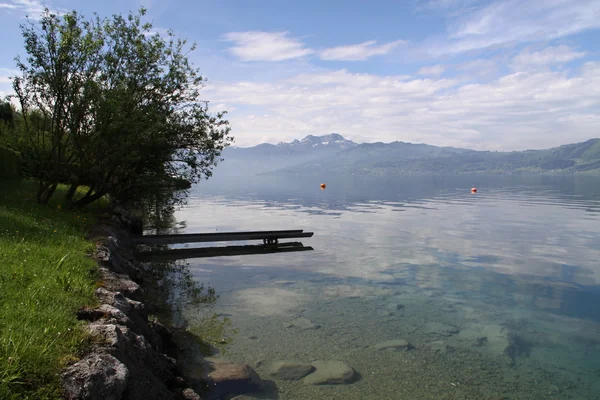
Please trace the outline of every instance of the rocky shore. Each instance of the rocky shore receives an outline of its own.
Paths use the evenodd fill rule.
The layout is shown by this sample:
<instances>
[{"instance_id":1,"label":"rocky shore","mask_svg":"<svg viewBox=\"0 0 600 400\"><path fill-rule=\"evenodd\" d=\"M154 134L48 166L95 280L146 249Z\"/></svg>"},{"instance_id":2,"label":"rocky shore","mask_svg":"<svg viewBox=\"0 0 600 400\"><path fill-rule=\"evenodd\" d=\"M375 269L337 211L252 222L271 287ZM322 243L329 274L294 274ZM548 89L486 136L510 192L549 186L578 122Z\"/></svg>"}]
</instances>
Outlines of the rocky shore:
<instances>
[{"instance_id":1,"label":"rocky shore","mask_svg":"<svg viewBox=\"0 0 600 400\"><path fill-rule=\"evenodd\" d=\"M96 290L97 306L78 310L77 318L88 322L87 328L94 339L94 343L86 354L77 362L69 366L61 375L65 399L142 400L155 399L200 400L199 387L208 398L223 398L261 389L263 384L254 370L246 365L218 359L199 358L192 380L186 379L177 360L180 349L176 343L174 331L151 315L153 306L146 301L148 296L144 288L157 285L152 281L151 266L139 263L134 259L131 232L141 232L141 224L125 212L112 215L112 219L96 227L89 238L96 242L95 258L98 264L99 282Z\"/></svg>"}]
</instances>

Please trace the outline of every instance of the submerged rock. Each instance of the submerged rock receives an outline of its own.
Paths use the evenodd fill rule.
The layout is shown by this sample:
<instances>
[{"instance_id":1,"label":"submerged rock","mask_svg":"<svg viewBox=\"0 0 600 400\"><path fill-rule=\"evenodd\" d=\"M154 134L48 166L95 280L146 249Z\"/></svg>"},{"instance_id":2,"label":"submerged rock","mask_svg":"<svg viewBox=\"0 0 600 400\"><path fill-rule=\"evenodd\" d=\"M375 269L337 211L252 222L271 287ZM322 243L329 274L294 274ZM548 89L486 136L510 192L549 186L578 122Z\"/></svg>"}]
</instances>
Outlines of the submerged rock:
<instances>
[{"instance_id":1,"label":"submerged rock","mask_svg":"<svg viewBox=\"0 0 600 400\"><path fill-rule=\"evenodd\" d=\"M386 309L391 312L396 312L404 309L406 307L402 304L398 303L391 303L386 306Z\"/></svg>"},{"instance_id":2,"label":"submerged rock","mask_svg":"<svg viewBox=\"0 0 600 400\"><path fill-rule=\"evenodd\" d=\"M409 342L403 339L397 339L395 340L389 340L378 343L374 345L374 349L378 351L382 350L386 350L405 351L409 350L411 346Z\"/></svg>"},{"instance_id":3,"label":"submerged rock","mask_svg":"<svg viewBox=\"0 0 600 400\"><path fill-rule=\"evenodd\" d=\"M317 369L314 372L304 378L303 383L309 385L347 384L352 382L355 376L355 372L353 368L349 366L345 363L340 361L316 361L311 364Z\"/></svg>"},{"instance_id":4,"label":"submerged rock","mask_svg":"<svg viewBox=\"0 0 600 400\"><path fill-rule=\"evenodd\" d=\"M299 328L303 330L316 329L320 328L320 325L314 323L308 319L304 317L299 317L294 319L289 322L284 324L285 327L294 327Z\"/></svg>"},{"instance_id":5,"label":"submerged rock","mask_svg":"<svg viewBox=\"0 0 600 400\"><path fill-rule=\"evenodd\" d=\"M235 395L260 391L263 387L263 382L256 372L247 364L231 362L226 360L215 358L205 358L203 365L203 377L211 389L211 396L220 398L226 395Z\"/></svg>"},{"instance_id":6,"label":"submerged rock","mask_svg":"<svg viewBox=\"0 0 600 400\"><path fill-rule=\"evenodd\" d=\"M301 379L315 370L314 366L310 364L304 364L294 363L282 361L277 361L279 362L274 362L271 366L269 374L279 379L286 380L297 380Z\"/></svg>"},{"instance_id":7,"label":"submerged rock","mask_svg":"<svg viewBox=\"0 0 600 400\"><path fill-rule=\"evenodd\" d=\"M437 340L430 343L429 342L429 346L433 351L442 353L446 353L447 351L447 347L445 343L441 340Z\"/></svg>"},{"instance_id":8,"label":"submerged rock","mask_svg":"<svg viewBox=\"0 0 600 400\"><path fill-rule=\"evenodd\" d=\"M451 325L438 322L429 322L424 326L424 331L430 334L432 334L446 337L454 335L459 333L461 331L458 327Z\"/></svg>"},{"instance_id":9,"label":"submerged rock","mask_svg":"<svg viewBox=\"0 0 600 400\"><path fill-rule=\"evenodd\" d=\"M507 330L503 326L493 324L487 325L473 324L466 329L461 331L458 336L460 340L469 344L474 347L478 347L482 350L487 351L500 356L502 355L510 357L514 359L514 354L510 353L516 348L510 346L514 343L514 340L511 344L511 339ZM520 346L524 348L527 346Z\"/></svg>"},{"instance_id":10,"label":"submerged rock","mask_svg":"<svg viewBox=\"0 0 600 400\"><path fill-rule=\"evenodd\" d=\"M380 310L376 313L380 316L383 317L389 317L394 315L394 313L390 311L384 310Z\"/></svg>"},{"instance_id":11,"label":"submerged rock","mask_svg":"<svg viewBox=\"0 0 600 400\"><path fill-rule=\"evenodd\" d=\"M180 394L181 397L186 400L202 400L200 396L193 390L189 388L185 388L187 389L182 390Z\"/></svg>"}]
</instances>

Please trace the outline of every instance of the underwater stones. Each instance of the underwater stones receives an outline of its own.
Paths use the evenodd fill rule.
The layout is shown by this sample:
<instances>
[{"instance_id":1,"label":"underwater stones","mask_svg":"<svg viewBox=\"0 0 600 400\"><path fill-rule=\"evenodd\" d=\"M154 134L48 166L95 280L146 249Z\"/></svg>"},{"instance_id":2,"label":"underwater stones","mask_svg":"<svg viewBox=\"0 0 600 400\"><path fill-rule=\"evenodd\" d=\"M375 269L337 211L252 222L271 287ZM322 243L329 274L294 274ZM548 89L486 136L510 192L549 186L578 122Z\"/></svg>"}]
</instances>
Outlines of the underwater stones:
<instances>
[{"instance_id":1,"label":"underwater stones","mask_svg":"<svg viewBox=\"0 0 600 400\"><path fill-rule=\"evenodd\" d=\"M282 380L297 380L301 379L315 370L314 366L310 364L302 364L283 361L277 361L272 364L269 373L270 375Z\"/></svg>"},{"instance_id":2,"label":"underwater stones","mask_svg":"<svg viewBox=\"0 0 600 400\"><path fill-rule=\"evenodd\" d=\"M303 317L298 317L286 323L284 323L284 327L289 328L294 327L303 330L317 329L321 327L319 326L321 325L315 324L307 318Z\"/></svg>"},{"instance_id":3,"label":"underwater stones","mask_svg":"<svg viewBox=\"0 0 600 400\"><path fill-rule=\"evenodd\" d=\"M455 326L438 322L427 322L424 327L424 331L430 334L439 335L439 336L448 337L459 333L460 329Z\"/></svg>"},{"instance_id":4,"label":"underwater stones","mask_svg":"<svg viewBox=\"0 0 600 400\"><path fill-rule=\"evenodd\" d=\"M397 339L393 340L389 340L378 343L372 347L377 351L385 350L392 351L405 351L410 350L411 346L409 342L403 339Z\"/></svg>"},{"instance_id":5,"label":"underwater stones","mask_svg":"<svg viewBox=\"0 0 600 400\"><path fill-rule=\"evenodd\" d=\"M429 343L429 348L435 352L446 353L447 351L447 347L445 343L441 340L437 340Z\"/></svg>"},{"instance_id":6,"label":"underwater stones","mask_svg":"<svg viewBox=\"0 0 600 400\"><path fill-rule=\"evenodd\" d=\"M261 316L285 315L298 308L311 299L309 295L300 293L293 290L287 285L282 287L262 287L243 289L235 292L233 296L233 301L236 305L236 313L240 313Z\"/></svg>"},{"instance_id":7,"label":"underwater stones","mask_svg":"<svg viewBox=\"0 0 600 400\"><path fill-rule=\"evenodd\" d=\"M193 390L189 388L185 388L187 389L182 390L180 394L183 399L188 400L202 400L200 396Z\"/></svg>"},{"instance_id":8,"label":"underwater stones","mask_svg":"<svg viewBox=\"0 0 600 400\"><path fill-rule=\"evenodd\" d=\"M402 310L406 307L402 304L398 303L389 303L386 307L386 309L390 312L394 313Z\"/></svg>"},{"instance_id":9,"label":"underwater stones","mask_svg":"<svg viewBox=\"0 0 600 400\"><path fill-rule=\"evenodd\" d=\"M505 348L504 353L506 355L511 359L513 364L518 356L528 356L530 355L533 344L522 336L512 332L507 335L509 345Z\"/></svg>"},{"instance_id":10,"label":"underwater stones","mask_svg":"<svg viewBox=\"0 0 600 400\"><path fill-rule=\"evenodd\" d=\"M499 325L477 325L479 324L470 326L466 329L460 331L458 335L458 339L475 347L479 347L497 355L506 355L507 350L511 344L507 333L505 329Z\"/></svg>"},{"instance_id":11,"label":"underwater stones","mask_svg":"<svg viewBox=\"0 0 600 400\"><path fill-rule=\"evenodd\" d=\"M358 285L333 285L325 288L321 291L322 296L329 299L344 298L348 299L369 298L374 298L392 295L392 291L388 289L370 286Z\"/></svg>"},{"instance_id":12,"label":"underwater stones","mask_svg":"<svg viewBox=\"0 0 600 400\"><path fill-rule=\"evenodd\" d=\"M482 346L486 344L487 344L487 340L488 340L486 336L480 336L478 337L477 337L475 342L474 345L475 346Z\"/></svg>"},{"instance_id":13,"label":"underwater stones","mask_svg":"<svg viewBox=\"0 0 600 400\"><path fill-rule=\"evenodd\" d=\"M320 385L343 384L351 383L355 376L355 372L352 367L348 366L346 363L339 361L323 361L319 360L312 363L316 370L312 373L303 379L303 383L309 385Z\"/></svg>"},{"instance_id":14,"label":"underwater stones","mask_svg":"<svg viewBox=\"0 0 600 400\"><path fill-rule=\"evenodd\" d=\"M382 317L389 317L394 315L394 313L390 311L384 310L379 310L376 314Z\"/></svg>"},{"instance_id":15,"label":"underwater stones","mask_svg":"<svg viewBox=\"0 0 600 400\"><path fill-rule=\"evenodd\" d=\"M226 395L235 395L258 391L263 388L263 382L255 371L247 364L233 362L216 358L205 358L203 371L205 375L203 378L209 385L211 389L211 395L218 397L222 397Z\"/></svg>"}]
</instances>

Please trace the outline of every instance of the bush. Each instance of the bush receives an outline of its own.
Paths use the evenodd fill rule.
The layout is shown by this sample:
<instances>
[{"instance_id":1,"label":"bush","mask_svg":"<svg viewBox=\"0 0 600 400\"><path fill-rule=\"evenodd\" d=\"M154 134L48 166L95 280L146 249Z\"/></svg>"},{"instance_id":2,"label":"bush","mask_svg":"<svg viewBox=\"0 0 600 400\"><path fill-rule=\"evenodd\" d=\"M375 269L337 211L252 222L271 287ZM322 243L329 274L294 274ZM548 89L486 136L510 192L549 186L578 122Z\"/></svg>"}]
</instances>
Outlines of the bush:
<instances>
[{"instance_id":1,"label":"bush","mask_svg":"<svg viewBox=\"0 0 600 400\"><path fill-rule=\"evenodd\" d=\"M0 145L0 177L5 178L16 178L20 176L20 168L21 158L19 153L9 148Z\"/></svg>"}]
</instances>

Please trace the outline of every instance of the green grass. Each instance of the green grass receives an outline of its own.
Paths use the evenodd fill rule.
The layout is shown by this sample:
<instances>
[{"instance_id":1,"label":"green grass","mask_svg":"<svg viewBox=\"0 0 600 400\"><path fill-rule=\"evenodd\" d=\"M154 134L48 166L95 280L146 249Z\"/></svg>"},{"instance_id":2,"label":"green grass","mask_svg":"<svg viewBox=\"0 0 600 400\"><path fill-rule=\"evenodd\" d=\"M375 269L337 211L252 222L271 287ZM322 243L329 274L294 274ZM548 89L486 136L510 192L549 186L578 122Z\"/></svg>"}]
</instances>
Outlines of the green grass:
<instances>
[{"instance_id":1,"label":"green grass","mask_svg":"<svg viewBox=\"0 0 600 400\"><path fill-rule=\"evenodd\" d=\"M49 206L41 206L35 203L35 183L1 180L0 203L0 399L52 399L60 397L59 373L66 364L75 360L90 342L81 322L77 321L75 311L83 305L93 305L96 280L95 262L88 257L94 245L85 239L85 231L94 218L91 214L65 211L60 203L66 191L66 187L59 187Z\"/></svg>"}]
</instances>

